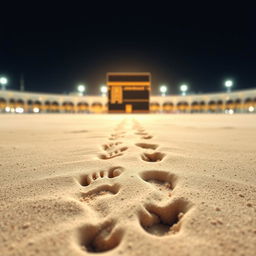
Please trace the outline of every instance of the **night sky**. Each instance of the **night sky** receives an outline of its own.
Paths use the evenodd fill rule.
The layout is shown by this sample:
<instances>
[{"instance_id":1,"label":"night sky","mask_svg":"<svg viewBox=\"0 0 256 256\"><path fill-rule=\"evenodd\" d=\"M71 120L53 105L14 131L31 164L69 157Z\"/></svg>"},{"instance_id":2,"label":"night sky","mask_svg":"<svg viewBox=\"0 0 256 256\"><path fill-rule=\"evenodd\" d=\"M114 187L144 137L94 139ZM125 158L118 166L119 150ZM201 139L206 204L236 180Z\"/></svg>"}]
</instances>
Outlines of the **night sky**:
<instances>
[{"instance_id":1,"label":"night sky","mask_svg":"<svg viewBox=\"0 0 256 256\"><path fill-rule=\"evenodd\" d=\"M77 84L82 83L86 85L88 94L98 94L100 85L105 84L105 73L111 71L144 71L152 73L153 81L153 92L159 94L158 87L162 83L168 85L170 94L176 94L180 84L187 83L192 93L218 92L224 90L223 81L227 78L234 79L234 89L256 88L256 21L255 8L236 4L213 6L207 1L205 6L193 4L189 6L184 2L179 6L170 5L166 6L157 3L140 6L131 2L118 2L118 5L111 4L103 5L99 2L94 6L58 5L44 6L37 3L33 6L9 6L1 10L0 67L0 73L9 77L9 89L19 90L20 74L24 74L26 91L65 93L74 91Z\"/></svg>"}]
</instances>

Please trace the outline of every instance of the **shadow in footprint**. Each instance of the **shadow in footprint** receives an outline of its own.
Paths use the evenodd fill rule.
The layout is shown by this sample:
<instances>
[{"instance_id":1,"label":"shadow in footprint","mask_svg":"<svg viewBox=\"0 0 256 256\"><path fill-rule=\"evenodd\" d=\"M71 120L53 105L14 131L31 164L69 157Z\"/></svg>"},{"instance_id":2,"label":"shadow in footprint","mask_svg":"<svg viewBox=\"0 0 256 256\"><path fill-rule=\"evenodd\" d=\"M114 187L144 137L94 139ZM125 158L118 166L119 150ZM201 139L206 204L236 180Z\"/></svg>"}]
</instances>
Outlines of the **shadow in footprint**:
<instances>
[{"instance_id":1,"label":"shadow in footprint","mask_svg":"<svg viewBox=\"0 0 256 256\"><path fill-rule=\"evenodd\" d=\"M95 172L91 174L85 175L80 176L79 183L83 186L87 186L99 179L108 178L114 178L120 175L124 170L122 167L112 167L107 171L103 171Z\"/></svg>"},{"instance_id":2,"label":"shadow in footprint","mask_svg":"<svg viewBox=\"0 0 256 256\"><path fill-rule=\"evenodd\" d=\"M123 230L119 229L115 229L115 223L113 222L106 222L99 226L86 226L80 229L79 232L79 242L82 249L92 253L106 252L114 249L121 243L123 236Z\"/></svg>"},{"instance_id":3,"label":"shadow in footprint","mask_svg":"<svg viewBox=\"0 0 256 256\"><path fill-rule=\"evenodd\" d=\"M106 154L100 154L99 157L100 159L107 160L120 156L122 156L124 151L125 151L129 148L125 146L123 147L122 147Z\"/></svg>"},{"instance_id":4,"label":"shadow in footprint","mask_svg":"<svg viewBox=\"0 0 256 256\"><path fill-rule=\"evenodd\" d=\"M143 153L141 156L142 160L149 162L158 162L162 161L162 160L165 156L165 154L160 152L155 152L153 153Z\"/></svg>"},{"instance_id":5,"label":"shadow in footprint","mask_svg":"<svg viewBox=\"0 0 256 256\"><path fill-rule=\"evenodd\" d=\"M149 183L158 189L163 192L165 191L169 193L169 196L171 196L171 192L174 188L176 184L177 178L176 176L168 172L162 171L152 170L154 171L146 171L141 173L140 176L144 181Z\"/></svg>"},{"instance_id":6,"label":"shadow in footprint","mask_svg":"<svg viewBox=\"0 0 256 256\"><path fill-rule=\"evenodd\" d=\"M179 199L164 207L159 207L154 205L150 205L146 206L144 210L140 213L139 217L141 226L143 227L145 231L153 235L158 236L162 236L174 234L180 231L183 219L184 219L185 215L191 207L190 203L182 199Z\"/></svg>"},{"instance_id":7,"label":"shadow in footprint","mask_svg":"<svg viewBox=\"0 0 256 256\"><path fill-rule=\"evenodd\" d=\"M138 144L134 144L137 146L144 149L150 149L154 150L157 149L158 145L156 144L142 143L136 143Z\"/></svg>"},{"instance_id":8,"label":"shadow in footprint","mask_svg":"<svg viewBox=\"0 0 256 256\"><path fill-rule=\"evenodd\" d=\"M150 135L145 135L140 138L144 139L148 139L146 140L151 139L154 137Z\"/></svg>"},{"instance_id":9,"label":"shadow in footprint","mask_svg":"<svg viewBox=\"0 0 256 256\"><path fill-rule=\"evenodd\" d=\"M148 136L148 133L146 132L135 132L135 135L139 135Z\"/></svg>"}]
</instances>

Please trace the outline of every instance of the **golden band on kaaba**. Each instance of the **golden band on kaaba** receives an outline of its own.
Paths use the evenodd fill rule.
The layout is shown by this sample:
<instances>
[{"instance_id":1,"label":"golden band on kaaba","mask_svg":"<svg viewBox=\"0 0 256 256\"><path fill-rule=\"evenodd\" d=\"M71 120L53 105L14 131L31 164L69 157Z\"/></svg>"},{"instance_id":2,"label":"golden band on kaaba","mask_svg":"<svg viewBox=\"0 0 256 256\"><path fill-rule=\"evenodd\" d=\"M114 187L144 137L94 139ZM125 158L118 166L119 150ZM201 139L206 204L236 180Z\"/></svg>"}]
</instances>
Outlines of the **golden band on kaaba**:
<instances>
[{"instance_id":1,"label":"golden band on kaaba","mask_svg":"<svg viewBox=\"0 0 256 256\"><path fill-rule=\"evenodd\" d=\"M108 98L108 111L111 113L142 113L149 112L150 95L151 85L151 74L147 72L127 73L109 72L111 73L107 73Z\"/></svg>"}]
</instances>

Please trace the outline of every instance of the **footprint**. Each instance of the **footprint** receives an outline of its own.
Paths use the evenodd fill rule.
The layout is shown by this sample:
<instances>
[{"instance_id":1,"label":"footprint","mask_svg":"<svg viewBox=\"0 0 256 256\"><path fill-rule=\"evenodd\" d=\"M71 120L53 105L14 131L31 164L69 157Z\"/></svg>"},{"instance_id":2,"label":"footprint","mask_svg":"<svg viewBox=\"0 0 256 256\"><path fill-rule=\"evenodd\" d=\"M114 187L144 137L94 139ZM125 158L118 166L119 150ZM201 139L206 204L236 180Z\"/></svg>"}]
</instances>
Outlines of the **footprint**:
<instances>
[{"instance_id":1,"label":"footprint","mask_svg":"<svg viewBox=\"0 0 256 256\"><path fill-rule=\"evenodd\" d=\"M134 144L137 146L144 149L150 149L154 150L159 146L157 144L153 144L143 143L136 143L138 144Z\"/></svg>"},{"instance_id":2,"label":"footprint","mask_svg":"<svg viewBox=\"0 0 256 256\"><path fill-rule=\"evenodd\" d=\"M168 195L171 196L171 192L174 188L176 184L177 178L176 176L168 172L162 171L146 171L142 173L141 172L140 176L143 180L149 183L155 187L159 190L163 192L165 191L168 192Z\"/></svg>"},{"instance_id":3,"label":"footprint","mask_svg":"<svg viewBox=\"0 0 256 256\"><path fill-rule=\"evenodd\" d=\"M122 156L124 151L125 151L129 148L125 146L123 147L122 147L106 154L100 154L99 157L100 159L107 160L120 156Z\"/></svg>"},{"instance_id":4,"label":"footprint","mask_svg":"<svg viewBox=\"0 0 256 256\"><path fill-rule=\"evenodd\" d=\"M85 202L89 203L90 202L96 198L100 196L111 195L117 194L119 192L120 188L121 187L117 184L111 185L106 184L102 185L97 187L98 188L93 189L86 193L81 193L80 203L81 202Z\"/></svg>"},{"instance_id":5,"label":"footprint","mask_svg":"<svg viewBox=\"0 0 256 256\"><path fill-rule=\"evenodd\" d=\"M119 145L123 143L121 142L117 142L113 143L110 143L102 145L103 150L107 151L113 149L114 147Z\"/></svg>"},{"instance_id":6,"label":"footprint","mask_svg":"<svg viewBox=\"0 0 256 256\"><path fill-rule=\"evenodd\" d=\"M148 136L148 133L143 131L143 132L138 131L140 132L135 132L135 135L139 135Z\"/></svg>"},{"instance_id":7,"label":"footprint","mask_svg":"<svg viewBox=\"0 0 256 256\"><path fill-rule=\"evenodd\" d=\"M107 171L103 171L95 172L91 174L87 175L82 175L80 178L79 183L83 186L87 186L91 184L97 180L101 179L114 178L120 175L124 170L122 167L112 167Z\"/></svg>"},{"instance_id":8,"label":"footprint","mask_svg":"<svg viewBox=\"0 0 256 256\"><path fill-rule=\"evenodd\" d=\"M124 137L124 136L126 132L122 131L124 132L118 132L110 135L109 140L116 140Z\"/></svg>"},{"instance_id":9,"label":"footprint","mask_svg":"<svg viewBox=\"0 0 256 256\"><path fill-rule=\"evenodd\" d=\"M150 205L146 206L144 210L140 213L139 217L141 226L143 227L145 231L153 235L158 236L162 236L175 234L180 231L182 224L186 214L191 207L190 203L182 199L179 199L164 207L160 207L155 205Z\"/></svg>"},{"instance_id":10,"label":"footprint","mask_svg":"<svg viewBox=\"0 0 256 256\"><path fill-rule=\"evenodd\" d=\"M150 135L145 135L140 138L145 139L152 139L154 137Z\"/></svg>"},{"instance_id":11,"label":"footprint","mask_svg":"<svg viewBox=\"0 0 256 256\"><path fill-rule=\"evenodd\" d=\"M160 152L156 152L152 153L143 153L141 156L142 160L149 162L158 162L162 160L165 156L165 154Z\"/></svg>"},{"instance_id":12,"label":"footprint","mask_svg":"<svg viewBox=\"0 0 256 256\"><path fill-rule=\"evenodd\" d=\"M115 228L115 224L112 220L111 222L107 222L95 227L96 226L86 226L80 229L79 232L79 242L82 249L88 252L94 253L105 252L115 249L121 243L123 236L123 230Z\"/></svg>"}]
</instances>

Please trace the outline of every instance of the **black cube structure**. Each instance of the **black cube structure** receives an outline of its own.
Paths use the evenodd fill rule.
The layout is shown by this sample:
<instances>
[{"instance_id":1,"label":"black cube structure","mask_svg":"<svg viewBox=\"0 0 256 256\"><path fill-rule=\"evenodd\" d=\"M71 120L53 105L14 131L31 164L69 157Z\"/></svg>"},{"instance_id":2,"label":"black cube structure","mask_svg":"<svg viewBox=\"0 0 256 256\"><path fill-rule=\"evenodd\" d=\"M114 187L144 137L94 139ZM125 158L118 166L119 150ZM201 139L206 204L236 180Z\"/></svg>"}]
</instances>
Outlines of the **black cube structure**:
<instances>
[{"instance_id":1,"label":"black cube structure","mask_svg":"<svg viewBox=\"0 0 256 256\"><path fill-rule=\"evenodd\" d=\"M107 75L108 97L108 111L111 113L142 113L149 112L149 107L151 84L151 74L147 72L126 73L110 72Z\"/></svg>"}]
</instances>

